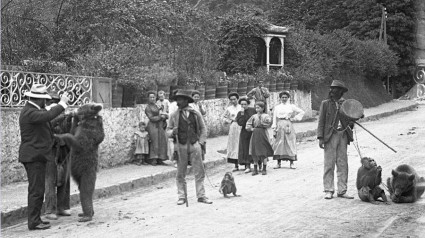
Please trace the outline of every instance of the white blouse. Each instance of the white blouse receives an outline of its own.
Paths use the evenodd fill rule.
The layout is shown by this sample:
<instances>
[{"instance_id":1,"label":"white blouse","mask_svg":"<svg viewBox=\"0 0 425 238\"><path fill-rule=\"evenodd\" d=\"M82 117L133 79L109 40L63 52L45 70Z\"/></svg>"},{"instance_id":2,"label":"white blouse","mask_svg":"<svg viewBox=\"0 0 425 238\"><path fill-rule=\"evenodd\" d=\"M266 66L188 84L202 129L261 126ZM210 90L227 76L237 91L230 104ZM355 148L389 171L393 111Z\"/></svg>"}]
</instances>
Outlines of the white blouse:
<instances>
[{"instance_id":1,"label":"white blouse","mask_svg":"<svg viewBox=\"0 0 425 238\"><path fill-rule=\"evenodd\" d=\"M224 118L224 122L227 123L231 123L236 120L236 117L239 111L241 111L241 107L239 104L235 106L232 105L227 108L223 116Z\"/></svg>"},{"instance_id":2,"label":"white blouse","mask_svg":"<svg viewBox=\"0 0 425 238\"><path fill-rule=\"evenodd\" d=\"M293 118L294 121L300 121L303 117L305 113L304 111L288 101L288 102L284 104L282 103L275 106L273 112L273 121L272 128L276 128L277 119L289 119Z\"/></svg>"}]
</instances>

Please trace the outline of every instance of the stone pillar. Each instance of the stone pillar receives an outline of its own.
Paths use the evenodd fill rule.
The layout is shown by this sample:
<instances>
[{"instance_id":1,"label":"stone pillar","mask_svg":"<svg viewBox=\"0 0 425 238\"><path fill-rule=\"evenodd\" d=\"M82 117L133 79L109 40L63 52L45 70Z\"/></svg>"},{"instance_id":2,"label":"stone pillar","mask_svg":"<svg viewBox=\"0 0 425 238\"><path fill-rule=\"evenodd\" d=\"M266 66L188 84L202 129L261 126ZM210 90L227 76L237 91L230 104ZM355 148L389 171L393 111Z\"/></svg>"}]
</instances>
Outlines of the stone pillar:
<instances>
[{"instance_id":1,"label":"stone pillar","mask_svg":"<svg viewBox=\"0 0 425 238\"><path fill-rule=\"evenodd\" d=\"M284 37L279 37L281 44L281 60L280 62L282 66L283 69L284 65Z\"/></svg>"},{"instance_id":2,"label":"stone pillar","mask_svg":"<svg viewBox=\"0 0 425 238\"><path fill-rule=\"evenodd\" d=\"M262 39L264 39L266 46L266 64L267 72L269 72L270 62L269 55L270 57L270 44L271 38L270 36L266 36Z\"/></svg>"}]
</instances>

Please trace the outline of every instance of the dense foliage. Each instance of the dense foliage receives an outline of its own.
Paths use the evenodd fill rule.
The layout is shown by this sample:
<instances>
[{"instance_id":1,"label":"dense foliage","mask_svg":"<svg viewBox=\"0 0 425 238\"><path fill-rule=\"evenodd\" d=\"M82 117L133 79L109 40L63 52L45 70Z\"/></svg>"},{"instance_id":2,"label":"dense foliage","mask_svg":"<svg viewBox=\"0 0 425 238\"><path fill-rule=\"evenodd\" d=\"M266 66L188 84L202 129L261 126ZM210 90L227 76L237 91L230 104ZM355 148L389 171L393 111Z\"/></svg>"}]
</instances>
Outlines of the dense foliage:
<instances>
[{"instance_id":1,"label":"dense foliage","mask_svg":"<svg viewBox=\"0 0 425 238\"><path fill-rule=\"evenodd\" d=\"M321 33L330 33L336 30L344 30L359 39L367 41L379 39L382 13L382 6L386 7L387 16L386 21L387 44L389 45L389 49L395 52L399 57L397 64L397 75L391 74L393 81L399 84L409 84L414 64L415 20L416 21L414 4L419 0L312 0L279 0L273 9L271 16L276 23L287 25L292 25L301 22L305 25L307 29L314 30Z\"/></svg>"},{"instance_id":2,"label":"dense foliage","mask_svg":"<svg viewBox=\"0 0 425 238\"><path fill-rule=\"evenodd\" d=\"M267 20L261 10L256 8L236 7L234 10L225 15L224 19L221 21L220 32L218 37L219 55L219 60L218 69L230 74L243 73L253 74L256 70L255 59L257 55L257 40L265 33L265 29L267 25Z\"/></svg>"},{"instance_id":3,"label":"dense foliage","mask_svg":"<svg viewBox=\"0 0 425 238\"><path fill-rule=\"evenodd\" d=\"M40 72L63 71L70 73L112 77L122 84L141 89L150 87L154 84L186 83L197 82L211 83L217 81L218 70L231 74L255 72L256 43L268 22L278 25L291 26L290 35L286 38L285 53L286 68L296 79L312 84L349 72L373 79L391 76L396 81L402 83L410 79L410 68L413 64L414 18L414 0L265 0L169 0L165 1L141 0L10 0L1 2L2 37L1 54L2 64L23 65L29 70L35 70ZM388 14L387 23L388 45L377 42L381 21L381 4L385 4Z\"/></svg>"}]
</instances>

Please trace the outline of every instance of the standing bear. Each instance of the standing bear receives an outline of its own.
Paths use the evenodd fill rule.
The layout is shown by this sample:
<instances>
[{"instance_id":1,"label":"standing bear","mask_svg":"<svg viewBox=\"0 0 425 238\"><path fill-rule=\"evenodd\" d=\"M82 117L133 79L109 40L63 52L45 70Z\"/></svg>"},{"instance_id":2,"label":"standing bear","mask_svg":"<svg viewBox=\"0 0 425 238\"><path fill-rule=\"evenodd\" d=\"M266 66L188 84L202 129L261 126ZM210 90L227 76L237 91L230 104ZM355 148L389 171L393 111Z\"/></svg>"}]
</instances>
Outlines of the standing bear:
<instances>
[{"instance_id":1,"label":"standing bear","mask_svg":"<svg viewBox=\"0 0 425 238\"><path fill-rule=\"evenodd\" d=\"M425 189L423 185L419 186L419 185L424 183L425 179L417 174L413 167L406 164L403 164L398 166L395 170L392 170L392 177L387 179L387 184L390 194L392 201L396 203L413 203L417 201L421 196L424 192Z\"/></svg>"},{"instance_id":2,"label":"standing bear","mask_svg":"<svg viewBox=\"0 0 425 238\"><path fill-rule=\"evenodd\" d=\"M80 193L80 197L83 213L78 215L80 216L79 222L86 222L92 220L92 216L94 215L93 202L93 194L95 189L96 175L98 164L98 150L99 144L103 141L105 136L104 131L102 118L98 113L102 110L102 106L97 104L85 104L78 109L74 117L73 127L71 133L55 135L62 143L66 143L71 149L70 153L71 169L71 174L78 186Z\"/></svg>"}]
</instances>

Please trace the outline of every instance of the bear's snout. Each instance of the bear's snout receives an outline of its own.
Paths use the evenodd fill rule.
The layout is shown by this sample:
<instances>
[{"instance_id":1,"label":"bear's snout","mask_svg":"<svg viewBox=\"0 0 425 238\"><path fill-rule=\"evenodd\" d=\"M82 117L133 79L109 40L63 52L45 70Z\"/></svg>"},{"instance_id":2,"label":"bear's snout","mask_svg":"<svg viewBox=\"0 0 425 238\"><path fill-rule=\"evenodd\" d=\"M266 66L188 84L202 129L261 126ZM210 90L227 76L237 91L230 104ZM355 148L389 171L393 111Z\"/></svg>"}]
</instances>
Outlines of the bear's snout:
<instances>
[{"instance_id":1,"label":"bear's snout","mask_svg":"<svg viewBox=\"0 0 425 238\"><path fill-rule=\"evenodd\" d=\"M401 196L402 192L402 190L400 189L395 189L394 195L397 197Z\"/></svg>"}]
</instances>

